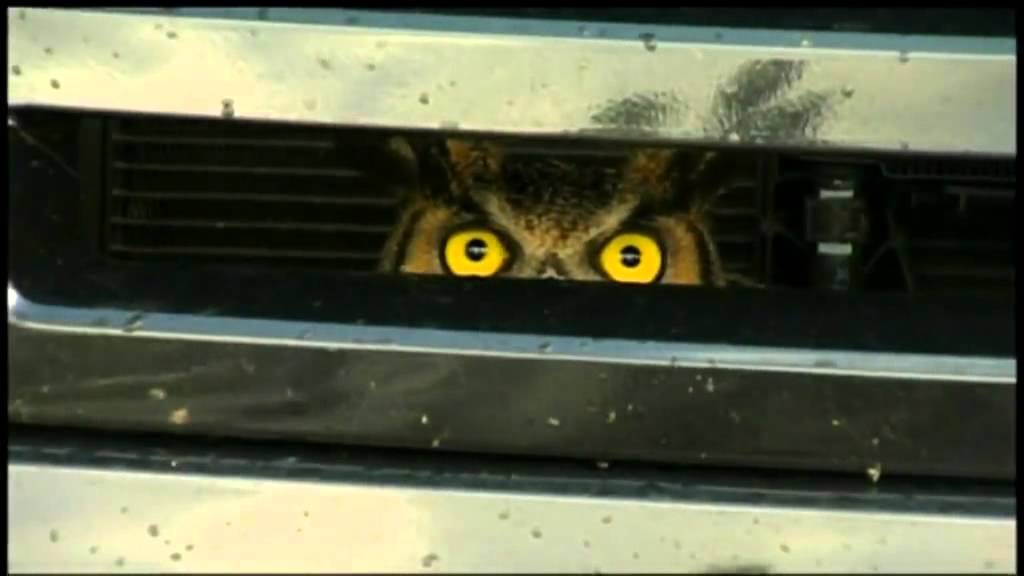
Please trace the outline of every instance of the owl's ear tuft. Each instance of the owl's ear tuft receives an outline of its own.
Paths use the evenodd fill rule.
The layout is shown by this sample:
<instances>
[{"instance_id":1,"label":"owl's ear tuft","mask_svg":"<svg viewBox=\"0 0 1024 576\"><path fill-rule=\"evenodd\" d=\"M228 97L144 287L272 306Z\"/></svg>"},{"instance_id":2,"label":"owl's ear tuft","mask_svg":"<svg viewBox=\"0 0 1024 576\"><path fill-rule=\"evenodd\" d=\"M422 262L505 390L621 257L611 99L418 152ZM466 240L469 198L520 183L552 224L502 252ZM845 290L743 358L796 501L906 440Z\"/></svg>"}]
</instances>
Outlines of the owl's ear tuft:
<instances>
[{"instance_id":1,"label":"owl's ear tuft","mask_svg":"<svg viewBox=\"0 0 1024 576\"><path fill-rule=\"evenodd\" d=\"M420 169L419 162L419 158L412 146L406 138L400 136L396 136L388 139L385 146L388 154L397 161L402 172L402 176L414 180L418 180Z\"/></svg>"},{"instance_id":2,"label":"owl's ear tuft","mask_svg":"<svg viewBox=\"0 0 1024 576\"><path fill-rule=\"evenodd\" d=\"M650 193L660 193L668 189L671 179L673 162L675 158L675 152L667 149L644 149L632 153L626 163L623 173L624 184L628 187L641 190Z\"/></svg>"},{"instance_id":3,"label":"owl's ear tuft","mask_svg":"<svg viewBox=\"0 0 1024 576\"><path fill-rule=\"evenodd\" d=\"M453 175L460 186L471 188L472 183L483 180L495 181L500 177L504 154L498 146L459 139L448 139L446 143L449 158L451 162Z\"/></svg>"}]
</instances>

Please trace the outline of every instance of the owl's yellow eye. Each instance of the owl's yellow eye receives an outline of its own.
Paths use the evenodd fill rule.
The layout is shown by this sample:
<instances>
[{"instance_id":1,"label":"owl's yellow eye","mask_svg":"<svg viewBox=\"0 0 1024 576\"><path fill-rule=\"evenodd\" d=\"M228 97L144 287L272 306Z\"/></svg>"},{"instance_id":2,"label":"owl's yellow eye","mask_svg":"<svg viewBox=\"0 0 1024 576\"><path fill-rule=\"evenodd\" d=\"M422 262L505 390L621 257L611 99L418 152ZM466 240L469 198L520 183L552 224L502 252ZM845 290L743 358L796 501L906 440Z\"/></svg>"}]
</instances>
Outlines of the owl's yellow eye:
<instances>
[{"instance_id":1,"label":"owl's yellow eye","mask_svg":"<svg viewBox=\"0 0 1024 576\"><path fill-rule=\"evenodd\" d=\"M657 280L661 273L663 265L663 255L661 247L656 240L647 234L639 233L620 233L604 245L599 256L599 262L602 269L607 276L616 282L629 283L651 283Z\"/></svg>"},{"instance_id":2,"label":"owl's yellow eye","mask_svg":"<svg viewBox=\"0 0 1024 576\"><path fill-rule=\"evenodd\" d=\"M458 231L449 236L445 242L443 250L443 259L445 266L452 275L459 276L475 276L486 277L495 275L504 268L509 259L509 253L501 239L494 233L488 230L479 228L472 228Z\"/></svg>"}]
</instances>

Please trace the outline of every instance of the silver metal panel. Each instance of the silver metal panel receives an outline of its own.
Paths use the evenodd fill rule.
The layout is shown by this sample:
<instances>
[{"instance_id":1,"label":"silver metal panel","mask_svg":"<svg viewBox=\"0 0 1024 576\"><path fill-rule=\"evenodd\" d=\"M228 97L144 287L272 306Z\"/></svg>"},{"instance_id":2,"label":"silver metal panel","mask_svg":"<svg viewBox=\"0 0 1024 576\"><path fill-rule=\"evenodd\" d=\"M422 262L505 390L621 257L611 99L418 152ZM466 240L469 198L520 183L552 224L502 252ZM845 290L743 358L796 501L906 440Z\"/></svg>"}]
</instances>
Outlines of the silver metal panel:
<instances>
[{"instance_id":1,"label":"silver metal panel","mask_svg":"<svg viewBox=\"0 0 1024 576\"><path fill-rule=\"evenodd\" d=\"M642 498L603 498L548 494L401 486L106 470L17 463L8 465L8 565L11 572L312 572L762 572L875 572L1010 573L1016 569L1016 518L835 510L748 504L712 504L690 501L654 501Z\"/></svg>"},{"instance_id":2,"label":"silver metal panel","mask_svg":"<svg viewBox=\"0 0 1024 576\"><path fill-rule=\"evenodd\" d=\"M777 29L731 28L719 26L614 22L609 21L556 19L439 14L413 10L376 10L333 8L196 8L190 7L168 8L117 8L88 9L116 12L168 16L267 21L278 23L332 25L424 31L573 38L596 38L635 41L644 34L653 34L658 41L768 47L811 47L847 50L878 50L898 52L930 52L1010 55L1015 53L1015 39L1008 37L935 36L914 34L874 33Z\"/></svg>"},{"instance_id":3,"label":"silver metal panel","mask_svg":"<svg viewBox=\"0 0 1024 576\"><path fill-rule=\"evenodd\" d=\"M885 378L944 380L1006 384L1016 384L1016 358L949 356L897 353L874 353L820 349L794 349L730 345L606 339L357 325L165 313L144 313L136 311L98 308L77 308L35 303L21 296L13 286L8 285L8 323L12 328L62 331L86 334L103 334L129 338L154 338L236 342L257 345L278 345L335 349L370 349L413 352L433 352L480 356L548 359L633 364L789 372Z\"/></svg>"},{"instance_id":4,"label":"silver metal panel","mask_svg":"<svg viewBox=\"0 0 1024 576\"><path fill-rule=\"evenodd\" d=\"M682 30L674 35L668 27L649 27L630 40L622 36L627 27L606 27L604 37L584 30L575 39L522 25L527 33L487 32L445 31L442 17L422 18L430 26L394 25L395 17L367 17L367 25L305 25L229 19L38 9L9 9L9 104L263 120L542 135L601 135L648 140L1008 155L1016 153L1016 40L1007 39L939 40L920 37L899 40L892 36L771 33L764 32L725 37L721 31ZM274 10L285 20L303 11Z\"/></svg>"}]
</instances>

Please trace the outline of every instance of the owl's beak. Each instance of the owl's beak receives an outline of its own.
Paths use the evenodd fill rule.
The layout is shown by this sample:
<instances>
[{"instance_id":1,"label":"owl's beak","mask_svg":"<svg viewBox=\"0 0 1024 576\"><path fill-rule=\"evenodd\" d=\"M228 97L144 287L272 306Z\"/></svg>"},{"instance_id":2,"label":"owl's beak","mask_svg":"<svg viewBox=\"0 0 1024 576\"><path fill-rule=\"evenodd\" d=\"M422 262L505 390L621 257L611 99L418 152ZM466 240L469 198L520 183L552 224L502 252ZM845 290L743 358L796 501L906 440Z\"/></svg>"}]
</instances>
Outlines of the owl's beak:
<instances>
[{"instance_id":1,"label":"owl's beak","mask_svg":"<svg viewBox=\"0 0 1024 576\"><path fill-rule=\"evenodd\" d=\"M541 264L537 278L564 279L568 276L566 268L560 258L555 254L549 254Z\"/></svg>"}]
</instances>

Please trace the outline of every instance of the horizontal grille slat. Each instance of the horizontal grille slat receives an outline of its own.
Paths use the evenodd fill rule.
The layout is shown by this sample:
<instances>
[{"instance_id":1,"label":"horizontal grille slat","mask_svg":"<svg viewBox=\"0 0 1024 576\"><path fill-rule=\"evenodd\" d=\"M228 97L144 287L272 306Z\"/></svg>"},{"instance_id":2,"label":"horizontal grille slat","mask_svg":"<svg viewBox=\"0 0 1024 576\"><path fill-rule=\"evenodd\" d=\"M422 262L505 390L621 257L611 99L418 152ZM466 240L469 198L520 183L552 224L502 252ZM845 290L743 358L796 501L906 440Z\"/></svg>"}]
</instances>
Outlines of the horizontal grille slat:
<instances>
[{"instance_id":1,"label":"horizontal grille slat","mask_svg":"<svg viewBox=\"0 0 1024 576\"><path fill-rule=\"evenodd\" d=\"M352 224L348 223L338 224L326 224L295 222L226 221L220 220L167 220L151 221L118 217L114 217L110 220L114 225L125 226L142 226L186 228L245 229L292 230L330 232L345 232L379 234L387 234L391 231L391 226Z\"/></svg>"},{"instance_id":2,"label":"horizontal grille slat","mask_svg":"<svg viewBox=\"0 0 1024 576\"><path fill-rule=\"evenodd\" d=\"M922 249L945 250L956 250L971 253L978 252L982 253L992 251L1006 252L1008 248L1006 244L1002 242L991 241L977 242L965 242L965 241L946 238L915 238L910 241L912 247Z\"/></svg>"},{"instance_id":3,"label":"horizontal grille slat","mask_svg":"<svg viewBox=\"0 0 1024 576\"><path fill-rule=\"evenodd\" d=\"M228 193L335 197L340 198L393 198L401 194L401 186L378 181L377 173L366 179L340 180L330 176L309 176L298 178L287 175L274 175L246 173L231 174L199 172L131 172L111 171L114 178L113 186L123 190L150 192L221 194Z\"/></svg>"},{"instance_id":4,"label":"horizontal grille slat","mask_svg":"<svg viewBox=\"0 0 1024 576\"><path fill-rule=\"evenodd\" d=\"M206 165L161 164L141 164L125 162L115 162L114 168L120 170L154 171L161 172L182 172L223 173L227 174L236 173L263 175L308 176L330 176L340 178L354 178L359 177L361 173L351 170L317 169L290 167L242 166L230 166L210 164Z\"/></svg>"},{"instance_id":5,"label":"horizontal grille slat","mask_svg":"<svg viewBox=\"0 0 1024 576\"><path fill-rule=\"evenodd\" d=\"M884 174L891 178L909 179L993 181L1002 182L1015 179L1016 175L1015 161L1001 161L947 158L902 158L885 160L881 165Z\"/></svg>"},{"instance_id":6,"label":"horizontal grille slat","mask_svg":"<svg viewBox=\"0 0 1024 576\"><path fill-rule=\"evenodd\" d=\"M759 212L756 207L752 207L740 206L736 207L720 206L716 206L708 210L709 214L719 219L727 217L742 217L756 219L760 217Z\"/></svg>"},{"instance_id":7,"label":"horizontal grille slat","mask_svg":"<svg viewBox=\"0 0 1024 576\"><path fill-rule=\"evenodd\" d=\"M717 252L722 261L722 267L728 269L741 268L754 269L757 264L756 258L758 247L757 243L716 243Z\"/></svg>"},{"instance_id":8,"label":"horizontal grille slat","mask_svg":"<svg viewBox=\"0 0 1024 576\"><path fill-rule=\"evenodd\" d=\"M390 226L397 212L393 205L332 204L243 202L232 200L192 202L180 201L160 201L132 199L125 202L119 202L110 216L149 220L155 222L162 220L247 220L266 222L305 222L325 224L351 224L373 223Z\"/></svg>"},{"instance_id":9,"label":"horizontal grille slat","mask_svg":"<svg viewBox=\"0 0 1024 576\"><path fill-rule=\"evenodd\" d=\"M757 242L758 238L753 235L727 234L715 234L714 238L717 244L752 244Z\"/></svg>"},{"instance_id":10,"label":"horizontal grille slat","mask_svg":"<svg viewBox=\"0 0 1024 576\"><path fill-rule=\"evenodd\" d=\"M261 258L283 258L306 259L335 260L354 260L372 262L378 260L376 255L357 252L279 250L275 249L258 249L221 246L216 247L210 246L199 247L177 246L143 247L116 244L111 246L112 250L119 252L156 255L234 256Z\"/></svg>"},{"instance_id":11,"label":"horizontal grille slat","mask_svg":"<svg viewBox=\"0 0 1024 576\"><path fill-rule=\"evenodd\" d=\"M916 271L918 277L956 277L990 279L999 279L1006 280L1011 279L1015 276L1015 272L1006 268L992 267L989 268L976 266L972 267L960 267L935 265L933 266L917 266Z\"/></svg>"},{"instance_id":12,"label":"horizontal grille slat","mask_svg":"<svg viewBox=\"0 0 1024 576\"><path fill-rule=\"evenodd\" d=\"M111 229L118 238L120 244L157 247L162 245L201 246L233 246L244 248L290 251L303 250L325 250L366 253L375 256L379 254L386 239L385 235L338 230L282 228L182 227L157 224L153 226L121 226L111 223ZM152 218L162 223L172 219ZM338 226L340 222L329 222L333 226Z\"/></svg>"},{"instance_id":13,"label":"horizontal grille slat","mask_svg":"<svg viewBox=\"0 0 1024 576\"><path fill-rule=\"evenodd\" d=\"M254 141L280 139L321 140L335 140L336 131L308 125L285 125L273 123L227 122L180 118L128 116L116 118L110 128L109 133L139 137L162 136L207 138L234 138Z\"/></svg>"},{"instance_id":14,"label":"horizontal grille slat","mask_svg":"<svg viewBox=\"0 0 1024 576\"><path fill-rule=\"evenodd\" d=\"M194 138L189 143L175 142L162 138L158 141L139 140L133 141L114 141L112 145L114 156L123 165L119 168L137 171L156 170L163 174L178 166L185 170L191 165L200 161L204 164L218 167L269 168L287 175L324 176L336 178L343 177L359 177L361 174L345 175L334 174L339 169L354 172L377 169L361 149L340 145L335 142L325 142L325 146L309 146L301 142L288 146L284 139L270 140L255 140L246 145L239 144L237 139L229 139L226 144L219 139L209 139L205 144ZM316 170L317 174L303 174L309 168ZM362 170L353 170L358 165ZM257 171L263 175L269 172Z\"/></svg>"},{"instance_id":15,"label":"horizontal grille slat","mask_svg":"<svg viewBox=\"0 0 1024 576\"><path fill-rule=\"evenodd\" d=\"M396 197L334 196L312 195L299 193L289 194L252 194L228 192L224 193L213 193L200 191L192 192L176 192L138 191L119 189L114 189L111 195L118 198L134 198L138 199L201 202L250 202L283 203L298 203L375 206L386 207L396 207L400 200Z\"/></svg>"},{"instance_id":16,"label":"horizontal grille slat","mask_svg":"<svg viewBox=\"0 0 1024 576\"><path fill-rule=\"evenodd\" d=\"M115 133L111 136L115 142L137 144L152 144L194 146L226 146L309 149L326 150L334 148L335 144L331 140L293 139L250 139L212 136L208 137L138 135Z\"/></svg>"}]
</instances>

